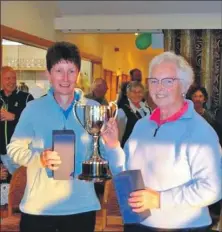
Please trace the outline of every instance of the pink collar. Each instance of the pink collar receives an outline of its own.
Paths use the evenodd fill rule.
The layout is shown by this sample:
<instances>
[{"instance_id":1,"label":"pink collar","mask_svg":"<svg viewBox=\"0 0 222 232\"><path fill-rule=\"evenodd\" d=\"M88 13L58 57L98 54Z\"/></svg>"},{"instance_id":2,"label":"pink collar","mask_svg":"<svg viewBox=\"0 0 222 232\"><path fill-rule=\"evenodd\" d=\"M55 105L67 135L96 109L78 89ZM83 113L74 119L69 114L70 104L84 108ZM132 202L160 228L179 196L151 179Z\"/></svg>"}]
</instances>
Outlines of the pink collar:
<instances>
[{"instance_id":1,"label":"pink collar","mask_svg":"<svg viewBox=\"0 0 222 232\"><path fill-rule=\"evenodd\" d=\"M174 114L166 119L162 120L160 120L160 110L159 108L155 109L153 113L151 114L150 119L151 120L155 121L158 125L161 125L167 122L172 122L178 120L188 109L188 102L186 101L185 100L184 104L179 111Z\"/></svg>"}]
</instances>

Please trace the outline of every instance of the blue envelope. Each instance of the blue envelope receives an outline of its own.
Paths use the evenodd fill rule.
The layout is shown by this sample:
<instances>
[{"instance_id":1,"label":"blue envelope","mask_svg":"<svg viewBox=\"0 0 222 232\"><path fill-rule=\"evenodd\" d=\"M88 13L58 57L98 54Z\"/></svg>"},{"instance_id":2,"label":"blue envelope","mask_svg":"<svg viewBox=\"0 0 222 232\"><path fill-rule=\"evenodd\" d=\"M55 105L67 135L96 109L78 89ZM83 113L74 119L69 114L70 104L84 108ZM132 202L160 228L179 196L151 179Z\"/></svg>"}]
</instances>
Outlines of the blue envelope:
<instances>
[{"instance_id":1,"label":"blue envelope","mask_svg":"<svg viewBox=\"0 0 222 232\"><path fill-rule=\"evenodd\" d=\"M141 213L134 213L128 203L128 199L131 193L134 191L145 189L145 185L143 180L142 175L140 170L127 170L129 171L124 171L113 177L113 181L120 209L124 224L139 223L146 219L146 218L151 215L150 210L145 211Z\"/></svg>"}]
</instances>

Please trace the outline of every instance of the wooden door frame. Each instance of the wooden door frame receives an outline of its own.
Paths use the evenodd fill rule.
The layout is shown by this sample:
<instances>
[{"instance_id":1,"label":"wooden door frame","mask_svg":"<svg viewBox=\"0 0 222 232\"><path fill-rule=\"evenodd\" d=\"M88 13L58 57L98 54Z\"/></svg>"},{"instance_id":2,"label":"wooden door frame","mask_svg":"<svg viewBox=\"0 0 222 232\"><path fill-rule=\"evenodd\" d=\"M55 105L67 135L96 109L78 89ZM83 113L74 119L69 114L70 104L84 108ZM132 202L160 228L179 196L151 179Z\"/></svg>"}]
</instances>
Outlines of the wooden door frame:
<instances>
[{"instance_id":1,"label":"wooden door frame","mask_svg":"<svg viewBox=\"0 0 222 232\"><path fill-rule=\"evenodd\" d=\"M109 85L108 80L106 78L106 73L109 73L110 75L110 79L111 77L110 81L112 81L113 70L112 72L112 70L104 69L103 70L103 79L105 79L107 83L108 87ZM110 101L111 99L111 84L110 87L107 92L106 95L107 100Z\"/></svg>"},{"instance_id":2,"label":"wooden door frame","mask_svg":"<svg viewBox=\"0 0 222 232\"><path fill-rule=\"evenodd\" d=\"M22 43L39 48L46 49L52 45L55 41L48 40L19 30L2 25L1 26L1 34L0 61L0 67L2 67L2 39L6 39L11 40ZM85 53L80 51L82 59L88 60L92 62L93 63L100 64L102 68L102 58L95 56L91 54ZM1 87L1 74L0 76L0 89Z\"/></svg>"},{"instance_id":3,"label":"wooden door frame","mask_svg":"<svg viewBox=\"0 0 222 232\"><path fill-rule=\"evenodd\" d=\"M39 36L32 35L28 33L12 28L2 25L1 26L1 39L5 39L12 40L18 42L19 42L32 46L46 49L54 43L56 41L51 41L43 38L37 37Z\"/></svg>"},{"instance_id":4,"label":"wooden door frame","mask_svg":"<svg viewBox=\"0 0 222 232\"><path fill-rule=\"evenodd\" d=\"M2 62L3 56L2 51L2 40L5 39L11 40L22 43L39 48L46 49L51 46L54 42L43 38L37 37L39 36L32 35L28 33L12 28L2 25L1 26L1 36L0 61L0 67L2 67ZM1 86L1 77L0 79L0 88Z\"/></svg>"},{"instance_id":5,"label":"wooden door frame","mask_svg":"<svg viewBox=\"0 0 222 232\"><path fill-rule=\"evenodd\" d=\"M32 46L40 48L46 49L52 45L55 41L48 40L40 37L29 34L25 32L20 31L16 29L11 28L3 25L1 25L1 40L4 39L12 40L18 42L19 42ZM83 59L91 61L92 63L101 64L102 64L102 58L98 57L94 55L79 51L81 52L81 56Z\"/></svg>"}]
</instances>

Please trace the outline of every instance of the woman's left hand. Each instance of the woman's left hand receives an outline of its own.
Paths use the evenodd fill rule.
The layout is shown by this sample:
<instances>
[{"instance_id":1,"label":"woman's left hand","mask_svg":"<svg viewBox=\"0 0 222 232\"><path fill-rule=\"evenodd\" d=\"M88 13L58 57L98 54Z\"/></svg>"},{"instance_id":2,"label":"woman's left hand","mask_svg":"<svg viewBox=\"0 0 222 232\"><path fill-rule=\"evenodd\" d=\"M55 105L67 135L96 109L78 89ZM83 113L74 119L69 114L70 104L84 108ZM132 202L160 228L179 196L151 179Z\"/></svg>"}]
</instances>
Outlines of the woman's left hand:
<instances>
[{"instance_id":1,"label":"woman's left hand","mask_svg":"<svg viewBox=\"0 0 222 232\"><path fill-rule=\"evenodd\" d=\"M111 148L115 148L119 146L120 146L120 144L118 138L118 128L116 120L114 118L110 118L106 126L102 129L101 134L102 137L105 142L106 145Z\"/></svg>"},{"instance_id":2,"label":"woman's left hand","mask_svg":"<svg viewBox=\"0 0 222 232\"><path fill-rule=\"evenodd\" d=\"M137 213L140 213L144 211L149 209L153 209L160 208L160 193L151 189L146 189L137 191L131 193L129 198L128 201L129 205L131 206L133 211Z\"/></svg>"}]
</instances>

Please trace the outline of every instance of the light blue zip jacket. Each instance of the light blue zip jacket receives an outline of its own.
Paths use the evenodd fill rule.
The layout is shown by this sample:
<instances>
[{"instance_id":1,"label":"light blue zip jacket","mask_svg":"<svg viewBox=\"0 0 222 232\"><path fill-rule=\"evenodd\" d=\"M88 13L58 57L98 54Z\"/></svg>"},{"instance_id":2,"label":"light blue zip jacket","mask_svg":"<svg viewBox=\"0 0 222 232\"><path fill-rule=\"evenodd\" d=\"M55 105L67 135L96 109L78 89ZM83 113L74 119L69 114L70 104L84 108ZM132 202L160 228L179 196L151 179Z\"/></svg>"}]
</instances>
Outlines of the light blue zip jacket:
<instances>
[{"instance_id":1,"label":"light blue zip jacket","mask_svg":"<svg viewBox=\"0 0 222 232\"><path fill-rule=\"evenodd\" d=\"M25 192L22 200L20 206L21 211L25 213L37 215L67 215L85 212L100 209L100 204L95 192L93 183L81 181L76 178L73 180L54 180L51 176L51 171L42 167L40 160L40 155L43 150L52 147L52 130L71 129L75 131L76 139L75 176L79 175L82 171L82 162L90 157L92 150L92 138L76 120L72 111L66 120L63 111L56 102L53 96L53 90L50 90L46 96L29 102L23 112L18 123L10 143L7 147L8 156L16 163L27 167L27 182ZM104 156L109 161L111 170L113 174L117 173L122 170L125 162L125 157L123 153L116 155L109 156L109 149L103 146L101 149ZM98 103L90 99L82 98L80 102L89 105L97 105ZM77 113L82 117L80 108ZM100 144L103 145L102 141Z\"/></svg>"},{"instance_id":2,"label":"light blue zip jacket","mask_svg":"<svg viewBox=\"0 0 222 232\"><path fill-rule=\"evenodd\" d=\"M171 229L199 227L206 226L211 224L211 218L209 214L208 206L218 201L222 198L222 154L217 135L213 129L195 110L192 102L188 101L188 111L177 120L172 122L168 122L160 126L159 129L157 124L148 117L141 118L135 126L124 148L126 159L126 170L140 169L146 186L148 188L154 189L160 193L160 208L151 210L151 215L141 223L151 227ZM113 151L113 156L121 155L123 150L120 148ZM154 133L158 127L157 133Z\"/></svg>"}]
</instances>

